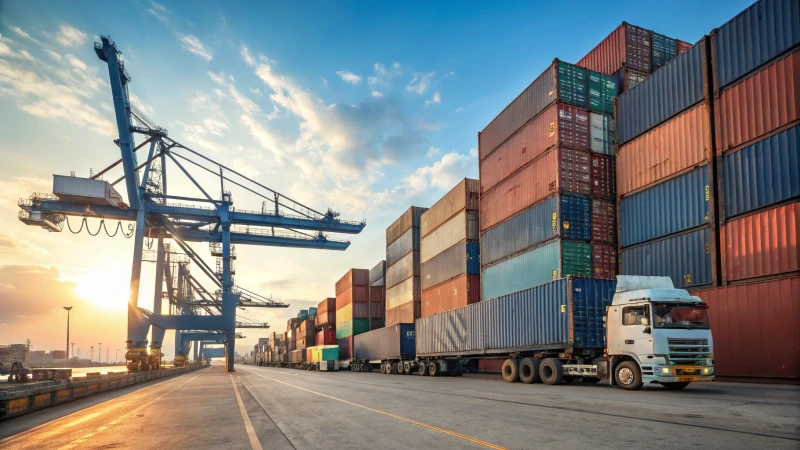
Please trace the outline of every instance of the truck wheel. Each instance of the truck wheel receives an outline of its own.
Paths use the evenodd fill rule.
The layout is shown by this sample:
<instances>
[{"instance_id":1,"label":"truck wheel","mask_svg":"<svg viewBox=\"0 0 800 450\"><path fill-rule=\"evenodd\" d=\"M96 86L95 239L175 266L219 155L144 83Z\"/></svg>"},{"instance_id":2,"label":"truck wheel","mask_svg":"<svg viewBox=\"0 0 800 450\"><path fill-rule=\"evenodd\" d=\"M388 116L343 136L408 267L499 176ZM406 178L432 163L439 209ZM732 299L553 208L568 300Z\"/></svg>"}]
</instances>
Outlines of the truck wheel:
<instances>
[{"instance_id":1,"label":"truck wheel","mask_svg":"<svg viewBox=\"0 0 800 450\"><path fill-rule=\"evenodd\" d=\"M411 364L409 361L404 361L403 364L404 374L409 375L412 373Z\"/></svg>"},{"instance_id":2,"label":"truck wheel","mask_svg":"<svg viewBox=\"0 0 800 450\"><path fill-rule=\"evenodd\" d=\"M688 386L691 383L687 382L661 382L662 386L669 390L674 390L676 391L681 390Z\"/></svg>"},{"instance_id":3,"label":"truck wheel","mask_svg":"<svg viewBox=\"0 0 800 450\"><path fill-rule=\"evenodd\" d=\"M425 376L428 375L428 366L427 362L423 361L419 361L418 365L417 366L417 374L421 376Z\"/></svg>"},{"instance_id":4,"label":"truck wheel","mask_svg":"<svg viewBox=\"0 0 800 450\"><path fill-rule=\"evenodd\" d=\"M536 383L541 382L539 375L540 362L538 359L528 358L523 358L519 364L519 375L520 381L526 384Z\"/></svg>"},{"instance_id":5,"label":"truck wheel","mask_svg":"<svg viewBox=\"0 0 800 450\"><path fill-rule=\"evenodd\" d=\"M615 370L615 378L617 385L628 390L637 390L641 388L643 384L639 367L637 363L633 361L624 361L617 366Z\"/></svg>"},{"instance_id":6,"label":"truck wheel","mask_svg":"<svg viewBox=\"0 0 800 450\"><path fill-rule=\"evenodd\" d=\"M508 359L503 362L502 368L502 376L505 381L511 383L519 381L519 377L518 362L513 359Z\"/></svg>"},{"instance_id":7,"label":"truck wheel","mask_svg":"<svg viewBox=\"0 0 800 450\"><path fill-rule=\"evenodd\" d=\"M428 365L428 374L433 377L435 377L439 375L439 368L437 363L435 362L430 362Z\"/></svg>"},{"instance_id":8,"label":"truck wheel","mask_svg":"<svg viewBox=\"0 0 800 450\"><path fill-rule=\"evenodd\" d=\"M550 385L557 385L563 383L563 368L560 360L553 358L545 358L540 364L539 375L543 383Z\"/></svg>"},{"instance_id":9,"label":"truck wheel","mask_svg":"<svg viewBox=\"0 0 800 450\"><path fill-rule=\"evenodd\" d=\"M405 374L404 369L404 365L402 361L398 361L396 364L397 370L397 374L399 375L403 375Z\"/></svg>"}]
</instances>

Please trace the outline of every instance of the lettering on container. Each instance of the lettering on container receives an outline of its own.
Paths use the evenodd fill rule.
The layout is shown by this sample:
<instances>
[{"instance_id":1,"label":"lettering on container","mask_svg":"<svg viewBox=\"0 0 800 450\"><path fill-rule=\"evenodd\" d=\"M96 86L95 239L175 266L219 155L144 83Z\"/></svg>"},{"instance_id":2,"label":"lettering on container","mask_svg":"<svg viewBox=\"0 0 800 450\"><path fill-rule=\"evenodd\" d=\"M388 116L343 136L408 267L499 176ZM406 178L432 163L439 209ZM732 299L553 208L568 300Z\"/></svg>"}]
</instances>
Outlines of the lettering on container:
<instances>
[{"instance_id":1,"label":"lettering on container","mask_svg":"<svg viewBox=\"0 0 800 450\"><path fill-rule=\"evenodd\" d=\"M566 311L566 305L562 304L561 307L561 313L565 313Z\"/></svg>"},{"instance_id":2,"label":"lettering on container","mask_svg":"<svg viewBox=\"0 0 800 450\"><path fill-rule=\"evenodd\" d=\"M553 212L552 215L552 227L554 231L556 230L557 226L557 212Z\"/></svg>"},{"instance_id":3,"label":"lettering on container","mask_svg":"<svg viewBox=\"0 0 800 450\"><path fill-rule=\"evenodd\" d=\"M558 278L558 272L557 270L553 270L552 273L552 278L553 280L557 280Z\"/></svg>"}]
</instances>

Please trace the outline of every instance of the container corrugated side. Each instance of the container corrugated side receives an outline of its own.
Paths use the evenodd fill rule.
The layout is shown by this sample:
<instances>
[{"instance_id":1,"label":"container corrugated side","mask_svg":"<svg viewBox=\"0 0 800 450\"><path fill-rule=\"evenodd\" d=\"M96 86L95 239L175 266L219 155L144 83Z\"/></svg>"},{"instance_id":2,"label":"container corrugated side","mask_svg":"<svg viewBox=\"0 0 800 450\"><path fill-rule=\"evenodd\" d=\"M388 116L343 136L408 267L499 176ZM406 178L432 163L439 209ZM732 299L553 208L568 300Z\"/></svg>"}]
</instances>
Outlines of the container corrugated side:
<instances>
[{"instance_id":1,"label":"container corrugated side","mask_svg":"<svg viewBox=\"0 0 800 450\"><path fill-rule=\"evenodd\" d=\"M316 333L315 343L317 346L324 345L336 345L336 333L334 328L329 328L324 330L323 330Z\"/></svg>"},{"instance_id":2,"label":"container corrugated side","mask_svg":"<svg viewBox=\"0 0 800 450\"><path fill-rule=\"evenodd\" d=\"M69 176L53 175L53 194L60 197L63 195L66 199L71 198L93 198L102 201L106 198L105 181Z\"/></svg>"},{"instance_id":3,"label":"container corrugated side","mask_svg":"<svg viewBox=\"0 0 800 450\"><path fill-rule=\"evenodd\" d=\"M715 115L717 155L753 141L775 130L800 120L800 49L727 89L715 101Z\"/></svg>"},{"instance_id":4,"label":"container corrugated side","mask_svg":"<svg viewBox=\"0 0 800 450\"><path fill-rule=\"evenodd\" d=\"M386 268L386 261L382 259L377 265L370 269L369 276L369 285L371 286L375 284L379 280L385 276Z\"/></svg>"},{"instance_id":5,"label":"container corrugated side","mask_svg":"<svg viewBox=\"0 0 800 450\"><path fill-rule=\"evenodd\" d=\"M592 276L595 278L616 279L617 273L617 250L615 246L603 244L592 243Z\"/></svg>"},{"instance_id":6,"label":"container corrugated side","mask_svg":"<svg viewBox=\"0 0 800 450\"><path fill-rule=\"evenodd\" d=\"M594 198L613 199L615 196L615 172L614 161L612 157L598 154L591 154L591 183L592 181L591 196Z\"/></svg>"},{"instance_id":7,"label":"container corrugated side","mask_svg":"<svg viewBox=\"0 0 800 450\"><path fill-rule=\"evenodd\" d=\"M421 317L425 317L445 311L457 308L481 301L480 275L473 275L463 274L448 281L422 291L421 313Z\"/></svg>"},{"instance_id":8,"label":"container corrugated side","mask_svg":"<svg viewBox=\"0 0 800 450\"><path fill-rule=\"evenodd\" d=\"M503 261L481 269L481 299L485 300L525 289L570 275L577 275L590 277L592 273L592 263L591 244L581 242L555 239L540 246Z\"/></svg>"},{"instance_id":9,"label":"container corrugated side","mask_svg":"<svg viewBox=\"0 0 800 450\"><path fill-rule=\"evenodd\" d=\"M386 299L386 291L384 286L371 286L369 289L369 303L370 317L373 319L385 319Z\"/></svg>"},{"instance_id":10,"label":"container corrugated side","mask_svg":"<svg viewBox=\"0 0 800 450\"><path fill-rule=\"evenodd\" d=\"M646 80L617 97L616 108L617 140L619 144L623 144L646 132L707 98L706 61L706 37L694 47L653 74Z\"/></svg>"},{"instance_id":11,"label":"container corrugated side","mask_svg":"<svg viewBox=\"0 0 800 450\"><path fill-rule=\"evenodd\" d=\"M420 252L412 252L409 253L387 269L386 280L386 288L390 289L396 285L412 276L419 277L420 275Z\"/></svg>"},{"instance_id":12,"label":"container corrugated side","mask_svg":"<svg viewBox=\"0 0 800 450\"><path fill-rule=\"evenodd\" d=\"M414 324L412 323L405 323L385 327L354 336L354 355L352 359L370 361L380 361L389 359L414 358L416 350Z\"/></svg>"},{"instance_id":13,"label":"container corrugated side","mask_svg":"<svg viewBox=\"0 0 800 450\"><path fill-rule=\"evenodd\" d=\"M651 31L624 22L619 26L576 64L582 67L608 75L613 75L619 70L624 67L647 73L651 73L652 43Z\"/></svg>"},{"instance_id":14,"label":"container corrugated side","mask_svg":"<svg viewBox=\"0 0 800 450\"><path fill-rule=\"evenodd\" d=\"M598 199L592 199L591 206L592 215L591 218L591 241L597 243L613 244L617 242L616 236L617 226L617 216L615 204L610 201Z\"/></svg>"},{"instance_id":15,"label":"container corrugated side","mask_svg":"<svg viewBox=\"0 0 800 450\"><path fill-rule=\"evenodd\" d=\"M354 319L351 321L345 322L337 325L336 330L336 334L337 340L343 338L360 334L369 331L369 319Z\"/></svg>"},{"instance_id":16,"label":"container corrugated side","mask_svg":"<svg viewBox=\"0 0 800 450\"><path fill-rule=\"evenodd\" d=\"M800 233L800 202L794 202L730 221L720 227L720 238L722 249L722 273L724 282L731 282L797 272L800 271L800 246L798 242Z\"/></svg>"},{"instance_id":17,"label":"container corrugated side","mask_svg":"<svg viewBox=\"0 0 800 450\"><path fill-rule=\"evenodd\" d=\"M428 208L412 206L407 210L386 229L386 243L387 247L412 227L419 228L421 216Z\"/></svg>"},{"instance_id":18,"label":"container corrugated side","mask_svg":"<svg viewBox=\"0 0 800 450\"><path fill-rule=\"evenodd\" d=\"M353 355L353 336L347 336L349 337L339 338L337 336L337 344L339 347L339 356L340 360L351 360Z\"/></svg>"},{"instance_id":19,"label":"container corrugated side","mask_svg":"<svg viewBox=\"0 0 800 450\"><path fill-rule=\"evenodd\" d=\"M335 311L336 307L336 301L335 297L330 297L332 298L327 298L318 304L318 308L317 313L320 314L325 313L331 311Z\"/></svg>"},{"instance_id":20,"label":"container corrugated side","mask_svg":"<svg viewBox=\"0 0 800 450\"><path fill-rule=\"evenodd\" d=\"M355 285L362 286L367 286L369 283L369 269L350 269L335 285L336 289L335 291L337 295Z\"/></svg>"},{"instance_id":21,"label":"container corrugated side","mask_svg":"<svg viewBox=\"0 0 800 450\"><path fill-rule=\"evenodd\" d=\"M480 275L480 265L479 244L476 242L471 242L465 241L454 246L422 264L420 272L421 274L421 289L425 290L463 274Z\"/></svg>"},{"instance_id":22,"label":"container corrugated side","mask_svg":"<svg viewBox=\"0 0 800 450\"><path fill-rule=\"evenodd\" d=\"M619 254L621 275L667 276L671 278L676 288L687 288L697 286L713 285L716 281L714 274L714 266L712 232L711 228L706 227L689 231L624 249Z\"/></svg>"},{"instance_id":23,"label":"container corrugated side","mask_svg":"<svg viewBox=\"0 0 800 450\"><path fill-rule=\"evenodd\" d=\"M611 115L614 113L614 99L618 92L617 80L615 76L611 75L607 75L593 71L589 71L588 79L589 107L590 111Z\"/></svg>"},{"instance_id":24,"label":"container corrugated side","mask_svg":"<svg viewBox=\"0 0 800 450\"><path fill-rule=\"evenodd\" d=\"M420 229L420 238L424 237L458 213L463 210L478 210L479 206L480 188L480 184L478 180L465 178L439 200L421 216Z\"/></svg>"},{"instance_id":25,"label":"container corrugated side","mask_svg":"<svg viewBox=\"0 0 800 450\"><path fill-rule=\"evenodd\" d=\"M760 0L717 29L712 32L713 63L715 80L714 86L718 89L723 89L800 43L800 0Z\"/></svg>"},{"instance_id":26,"label":"container corrugated side","mask_svg":"<svg viewBox=\"0 0 800 450\"><path fill-rule=\"evenodd\" d=\"M507 354L512 351L557 350L576 348L603 348L605 344L605 329L602 322L606 307L611 305L616 285L616 281L585 278L566 278L508 295L440 313L416 320L417 356L457 355L468 356Z\"/></svg>"},{"instance_id":27,"label":"container corrugated side","mask_svg":"<svg viewBox=\"0 0 800 450\"><path fill-rule=\"evenodd\" d=\"M479 216L477 211L469 211L465 210L451 218L421 240L420 249L420 262L424 263L456 244L465 240L477 241L479 238Z\"/></svg>"},{"instance_id":28,"label":"container corrugated side","mask_svg":"<svg viewBox=\"0 0 800 450\"><path fill-rule=\"evenodd\" d=\"M341 293L336 296L336 309L338 310L351 303L356 302L364 303L368 301L369 292L368 292L369 286L354 286Z\"/></svg>"},{"instance_id":29,"label":"container corrugated side","mask_svg":"<svg viewBox=\"0 0 800 450\"><path fill-rule=\"evenodd\" d=\"M619 242L623 248L711 223L711 206L710 168L706 164L685 174L651 186L632 195L622 198L619 203Z\"/></svg>"},{"instance_id":30,"label":"container corrugated side","mask_svg":"<svg viewBox=\"0 0 800 450\"><path fill-rule=\"evenodd\" d=\"M800 378L800 334L789 330L800 330L800 277L787 278L690 292L702 299L708 306L708 317L714 340L714 357L715 373L720 376L794 379Z\"/></svg>"},{"instance_id":31,"label":"container corrugated side","mask_svg":"<svg viewBox=\"0 0 800 450\"><path fill-rule=\"evenodd\" d=\"M590 195L592 191L591 168L591 156L590 152L559 148L555 148L540 157L518 172L497 185L494 189L482 195L480 211L480 227L482 232L513 216L527 208L552 195L560 193L568 193Z\"/></svg>"},{"instance_id":32,"label":"container corrugated side","mask_svg":"<svg viewBox=\"0 0 800 450\"><path fill-rule=\"evenodd\" d=\"M400 323L414 323L415 319L419 318L421 313L421 302L417 301L414 302L406 303L398 307L386 310L386 327Z\"/></svg>"},{"instance_id":33,"label":"container corrugated side","mask_svg":"<svg viewBox=\"0 0 800 450\"><path fill-rule=\"evenodd\" d=\"M591 134L589 126L589 114L588 110L558 102L553 104L544 111L492 152L481 156L479 165L481 192L486 193L493 187L548 150L557 146L579 150L591 150Z\"/></svg>"},{"instance_id":34,"label":"container corrugated side","mask_svg":"<svg viewBox=\"0 0 800 450\"><path fill-rule=\"evenodd\" d=\"M725 220L800 196L800 132L800 124L736 151L723 155L718 174L718 180L720 192L721 214Z\"/></svg>"},{"instance_id":35,"label":"container corrugated side","mask_svg":"<svg viewBox=\"0 0 800 450\"><path fill-rule=\"evenodd\" d=\"M409 229L397 239L386 247L386 256L387 270L399 260L412 251L419 252L420 248L420 230L417 226Z\"/></svg>"},{"instance_id":36,"label":"container corrugated side","mask_svg":"<svg viewBox=\"0 0 800 450\"><path fill-rule=\"evenodd\" d=\"M546 200L535 205L482 234L481 239L481 265L486 266L509 256L556 237L587 241L591 239L591 200L585 197L580 197L563 195L550 197Z\"/></svg>"},{"instance_id":37,"label":"container corrugated side","mask_svg":"<svg viewBox=\"0 0 800 450\"><path fill-rule=\"evenodd\" d=\"M645 133L626 144L619 147L616 159L616 187L618 196L623 196L681 173L693 167L711 162L712 158L712 151L710 112L706 103L701 103L667 122Z\"/></svg>"},{"instance_id":38,"label":"container corrugated side","mask_svg":"<svg viewBox=\"0 0 800 450\"><path fill-rule=\"evenodd\" d=\"M616 126L613 118L603 114L592 112L590 115L590 129L591 151L602 154L611 155L615 154L616 145L615 130Z\"/></svg>"},{"instance_id":39,"label":"container corrugated side","mask_svg":"<svg viewBox=\"0 0 800 450\"><path fill-rule=\"evenodd\" d=\"M412 277L386 290L386 309L389 310L410 302L419 302L421 298L421 286L419 277Z\"/></svg>"}]
</instances>

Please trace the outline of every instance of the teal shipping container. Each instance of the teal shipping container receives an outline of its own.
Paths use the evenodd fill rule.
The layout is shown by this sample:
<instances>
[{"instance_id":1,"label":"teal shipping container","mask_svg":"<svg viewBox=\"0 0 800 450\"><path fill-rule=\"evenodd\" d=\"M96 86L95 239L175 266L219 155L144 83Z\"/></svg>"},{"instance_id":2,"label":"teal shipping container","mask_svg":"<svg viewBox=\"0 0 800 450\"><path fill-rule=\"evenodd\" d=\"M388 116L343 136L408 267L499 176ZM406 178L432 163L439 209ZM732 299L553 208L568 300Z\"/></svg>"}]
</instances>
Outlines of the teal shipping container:
<instances>
[{"instance_id":1,"label":"teal shipping container","mask_svg":"<svg viewBox=\"0 0 800 450\"><path fill-rule=\"evenodd\" d=\"M320 347L321 357L321 361L339 361L339 345L327 345Z\"/></svg>"},{"instance_id":2,"label":"teal shipping container","mask_svg":"<svg viewBox=\"0 0 800 450\"><path fill-rule=\"evenodd\" d=\"M360 334L369 331L370 328L369 319L356 319L336 325L336 338L340 339Z\"/></svg>"},{"instance_id":3,"label":"teal shipping container","mask_svg":"<svg viewBox=\"0 0 800 450\"><path fill-rule=\"evenodd\" d=\"M592 247L590 243L564 240L557 238L543 245L509 259L483 269L481 275L482 301L526 289L557 279L572 275L592 277Z\"/></svg>"},{"instance_id":4,"label":"teal shipping container","mask_svg":"<svg viewBox=\"0 0 800 450\"><path fill-rule=\"evenodd\" d=\"M603 74L597 72L589 71L588 75L589 109L592 111L612 115L614 114L614 101L618 92L618 85L616 77Z\"/></svg>"}]
</instances>

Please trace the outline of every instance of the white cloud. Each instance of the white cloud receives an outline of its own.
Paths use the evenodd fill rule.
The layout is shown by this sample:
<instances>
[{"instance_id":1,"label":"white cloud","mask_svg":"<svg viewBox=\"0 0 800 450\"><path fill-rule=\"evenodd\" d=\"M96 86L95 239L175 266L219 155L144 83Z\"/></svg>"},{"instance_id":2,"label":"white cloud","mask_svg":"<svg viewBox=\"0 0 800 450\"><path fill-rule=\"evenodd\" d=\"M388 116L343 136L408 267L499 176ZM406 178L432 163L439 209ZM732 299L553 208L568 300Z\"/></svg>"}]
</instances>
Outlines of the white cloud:
<instances>
[{"instance_id":1,"label":"white cloud","mask_svg":"<svg viewBox=\"0 0 800 450\"><path fill-rule=\"evenodd\" d=\"M253 94L258 95L256 96L260 96L262 95L262 91L261 93L260 88L249 88L249 91Z\"/></svg>"},{"instance_id":2,"label":"white cloud","mask_svg":"<svg viewBox=\"0 0 800 450\"><path fill-rule=\"evenodd\" d=\"M441 153L441 150L438 148L432 145L426 154L426 157L431 158Z\"/></svg>"},{"instance_id":3,"label":"white cloud","mask_svg":"<svg viewBox=\"0 0 800 450\"><path fill-rule=\"evenodd\" d=\"M377 91L372 91L371 95L373 96L371 97L375 97L379 98L384 96L383 95L381 92Z\"/></svg>"},{"instance_id":4,"label":"white cloud","mask_svg":"<svg viewBox=\"0 0 800 450\"><path fill-rule=\"evenodd\" d=\"M248 48L246 46L242 46L240 52L241 55L243 59L248 66L254 66L256 62L254 58L250 55Z\"/></svg>"},{"instance_id":5,"label":"white cloud","mask_svg":"<svg viewBox=\"0 0 800 450\"><path fill-rule=\"evenodd\" d=\"M60 62L61 61L62 61L63 56L58 53L49 49L45 49L45 51L49 56L55 60Z\"/></svg>"},{"instance_id":6,"label":"white cloud","mask_svg":"<svg viewBox=\"0 0 800 450\"><path fill-rule=\"evenodd\" d=\"M372 85L380 85L387 86L389 85L388 80L402 74L401 66L399 62L394 62L388 70L382 63L374 63L374 69L375 75L368 77L368 83Z\"/></svg>"},{"instance_id":7,"label":"white cloud","mask_svg":"<svg viewBox=\"0 0 800 450\"><path fill-rule=\"evenodd\" d=\"M213 58L211 51L204 46L200 39L193 35L180 35L180 41L183 48L192 53L206 60L207 61L211 61Z\"/></svg>"},{"instance_id":8,"label":"white cloud","mask_svg":"<svg viewBox=\"0 0 800 450\"><path fill-rule=\"evenodd\" d=\"M4 42L0 42L0 57L5 57L24 60L31 61L37 60L30 53L25 50L14 51L11 47ZM8 40L6 42L12 42L14 41Z\"/></svg>"},{"instance_id":9,"label":"white cloud","mask_svg":"<svg viewBox=\"0 0 800 450\"><path fill-rule=\"evenodd\" d=\"M131 104L136 107L141 111L145 113L150 113L154 112L154 108L146 104L139 98L134 94L130 92L129 96Z\"/></svg>"},{"instance_id":10,"label":"white cloud","mask_svg":"<svg viewBox=\"0 0 800 450\"><path fill-rule=\"evenodd\" d=\"M354 84L358 84L363 80L360 76L353 73L347 70L340 70L335 73L340 76L342 80L347 83Z\"/></svg>"},{"instance_id":11,"label":"white cloud","mask_svg":"<svg viewBox=\"0 0 800 450\"><path fill-rule=\"evenodd\" d=\"M165 7L163 5L151 0L151 2L150 2L154 9L155 9L162 12L168 12L168 9Z\"/></svg>"},{"instance_id":12,"label":"white cloud","mask_svg":"<svg viewBox=\"0 0 800 450\"><path fill-rule=\"evenodd\" d=\"M9 29L13 32L19 36L23 38L31 41L43 47L45 44L39 40L33 37L29 34L20 28L15 26L9 26Z\"/></svg>"},{"instance_id":13,"label":"white cloud","mask_svg":"<svg viewBox=\"0 0 800 450\"><path fill-rule=\"evenodd\" d=\"M217 88L216 88L211 91L219 98L223 98L227 97L227 94L226 94L221 90Z\"/></svg>"},{"instance_id":14,"label":"white cloud","mask_svg":"<svg viewBox=\"0 0 800 450\"><path fill-rule=\"evenodd\" d=\"M147 12L153 16L158 20L163 23L167 25L169 25L169 20L163 13L159 12L152 8L147 8Z\"/></svg>"},{"instance_id":15,"label":"white cloud","mask_svg":"<svg viewBox=\"0 0 800 450\"><path fill-rule=\"evenodd\" d=\"M321 78L321 80L323 84L323 86L327 88L329 86L328 81L325 77Z\"/></svg>"},{"instance_id":16,"label":"white cloud","mask_svg":"<svg viewBox=\"0 0 800 450\"><path fill-rule=\"evenodd\" d=\"M473 148L467 155L456 152L450 152L442 156L442 158L432 164L418 168L414 173L403 179L402 183L395 190L409 197L421 194L432 187L447 190L451 188L460 180L471 174L477 166L477 150Z\"/></svg>"},{"instance_id":17,"label":"white cloud","mask_svg":"<svg viewBox=\"0 0 800 450\"><path fill-rule=\"evenodd\" d=\"M429 86L432 78L435 74L435 72L431 72L426 74L417 73L414 77L409 83L406 87L406 90L411 93L416 93L421 95L425 93Z\"/></svg>"},{"instance_id":18,"label":"white cloud","mask_svg":"<svg viewBox=\"0 0 800 450\"><path fill-rule=\"evenodd\" d=\"M422 119L419 122L419 126L426 130L431 131L435 131L440 129L444 127L445 125L446 124L436 121L430 121Z\"/></svg>"},{"instance_id":19,"label":"white cloud","mask_svg":"<svg viewBox=\"0 0 800 450\"><path fill-rule=\"evenodd\" d=\"M86 41L88 36L84 33L72 26L67 24L62 24L55 36L58 43L66 47L74 47L82 45Z\"/></svg>"},{"instance_id":20,"label":"white cloud","mask_svg":"<svg viewBox=\"0 0 800 450\"><path fill-rule=\"evenodd\" d=\"M425 101L425 106L428 106L441 103L441 96L439 91L436 91L433 95L431 99Z\"/></svg>"},{"instance_id":21,"label":"white cloud","mask_svg":"<svg viewBox=\"0 0 800 450\"><path fill-rule=\"evenodd\" d=\"M247 114L253 114L260 111L260 109L257 104L240 92L233 84L233 76L226 79L223 73L217 74L208 71L209 76L213 82L221 86L228 88L228 93L233 99L236 104Z\"/></svg>"},{"instance_id":22,"label":"white cloud","mask_svg":"<svg viewBox=\"0 0 800 450\"><path fill-rule=\"evenodd\" d=\"M205 127L209 132L218 136L222 136L224 131L230 130L227 124L221 121L214 118L205 118L204 123Z\"/></svg>"}]
</instances>

